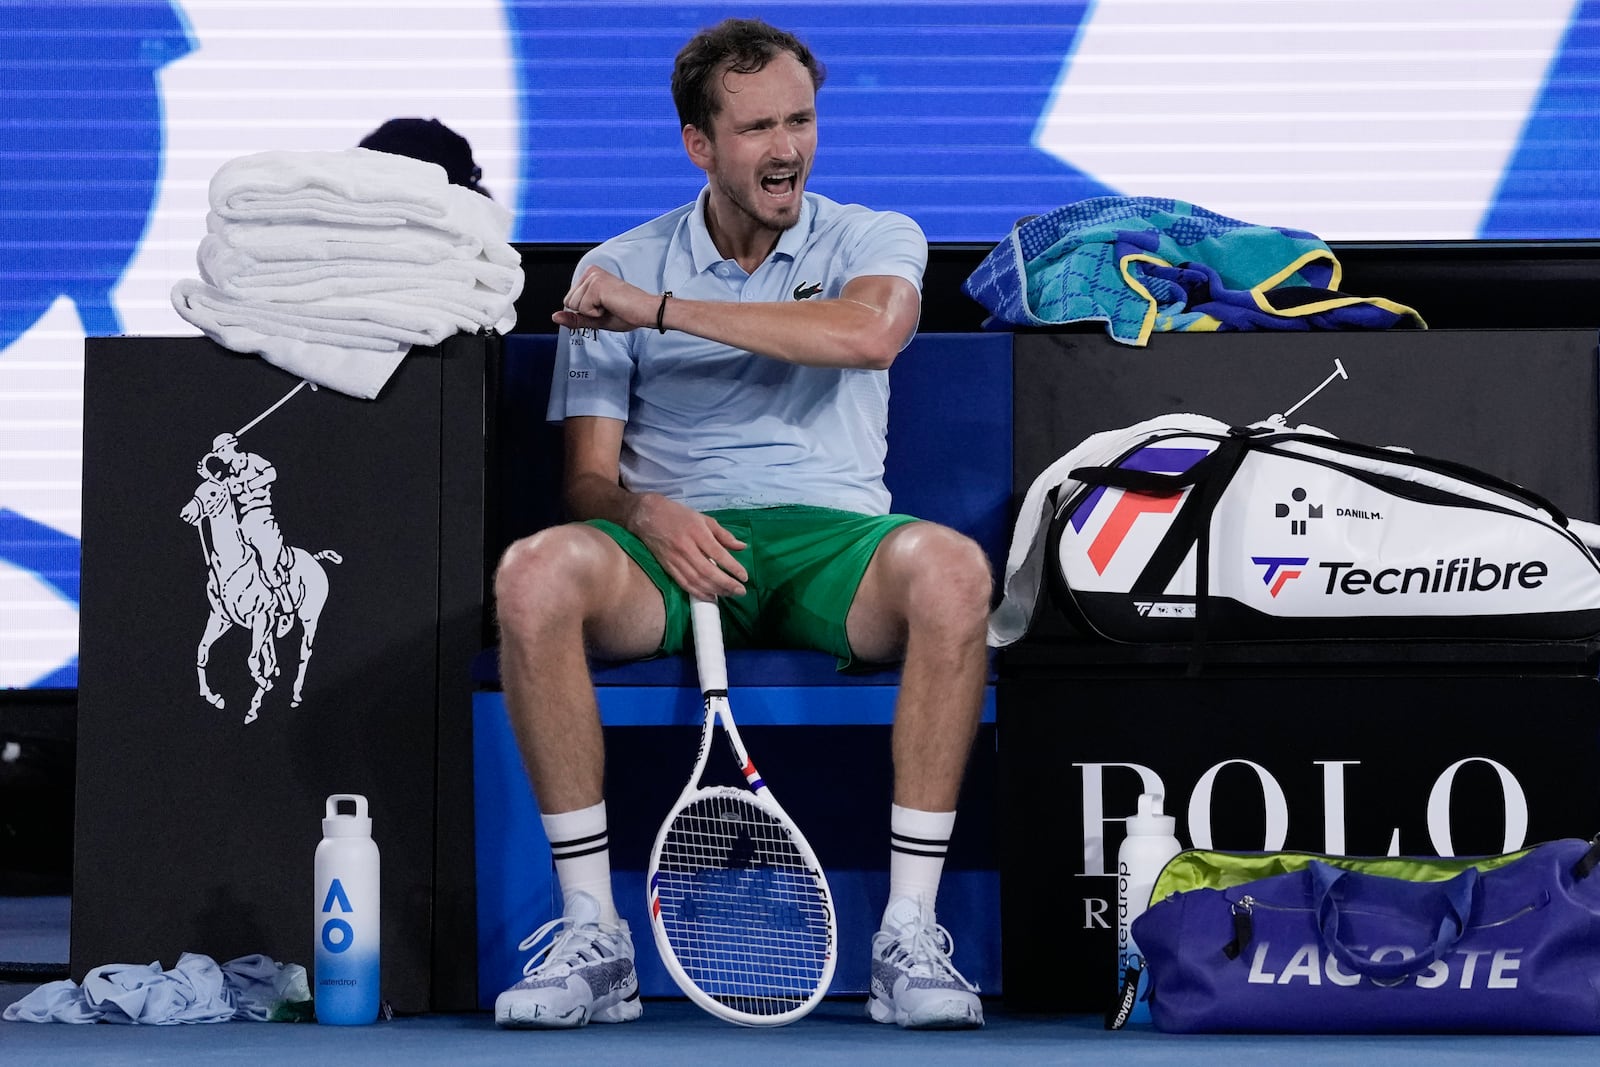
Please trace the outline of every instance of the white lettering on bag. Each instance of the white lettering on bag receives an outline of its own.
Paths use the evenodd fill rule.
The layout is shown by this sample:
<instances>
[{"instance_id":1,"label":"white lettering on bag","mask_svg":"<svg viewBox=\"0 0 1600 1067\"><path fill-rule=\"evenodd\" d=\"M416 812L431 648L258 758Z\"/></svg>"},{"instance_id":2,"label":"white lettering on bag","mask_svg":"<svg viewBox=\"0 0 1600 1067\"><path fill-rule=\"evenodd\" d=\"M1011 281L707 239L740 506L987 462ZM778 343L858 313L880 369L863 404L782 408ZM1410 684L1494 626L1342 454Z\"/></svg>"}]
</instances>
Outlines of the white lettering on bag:
<instances>
[{"instance_id":1,"label":"white lettering on bag","mask_svg":"<svg viewBox=\"0 0 1600 1067\"><path fill-rule=\"evenodd\" d=\"M1316 566L1328 572L1324 595L1333 595L1336 591L1351 596L1361 595L1370 590L1379 595L1400 595L1419 593L1507 591L1515 586L1528 590L1541 588L1549 572L1548 564L1540 560L1524 561L1484 562L1481 557L1461 557L1447 561L1439 558L1432 567L1386 568L1375 572L1356 566L1353 561L1319 561Z\"/></svg>"},{"instance_id":2,"label":"white lettering on bag","mask_svg":"<svg viewBox=\"0 0 1600 1067\"><path fill-rule=\"evenodd\" d=\"M1305 944L1294 950L1278 969L1274 969L1270 941L1261 941L1254 946L1246 980L1249 985L1288 985L1298 983L1321 986L1324 975L1335 986L1352 987L1364 982L1386 987L1410 983L1421 989L1436 989L1446 985L1452 974L1451 961L1460 960L1458 989L1473 989L1480 972L1477 963L1480 958L1490 957L1481 989L1509 990L1517 988L1523 947L1493 950L1466 950L1448 953L1422 970L1397 982L1375 981L1367 976L1348 974L1339 967L1336 958L1319 944ZM1393 956L1407 958L1414 954L1409 947L1389 945L1370 952L1371 958L1378 961ZM1352 946L1353 951L1364 952L1364 946Z\"/></svg>"}]
</instances>

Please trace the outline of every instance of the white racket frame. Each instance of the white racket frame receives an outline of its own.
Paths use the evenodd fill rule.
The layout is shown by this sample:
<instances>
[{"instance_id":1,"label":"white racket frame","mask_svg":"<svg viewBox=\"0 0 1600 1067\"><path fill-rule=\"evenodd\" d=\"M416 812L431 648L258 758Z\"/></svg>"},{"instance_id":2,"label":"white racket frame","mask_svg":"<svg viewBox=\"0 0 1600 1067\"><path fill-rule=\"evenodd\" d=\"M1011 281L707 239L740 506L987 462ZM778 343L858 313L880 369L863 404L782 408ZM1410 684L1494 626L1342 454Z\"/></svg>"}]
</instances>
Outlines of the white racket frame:
<instances>
[{"instance_id":1,"label":"white racket frame","mask_svg":"<svg viewBox=\"0 0 1600 1067\"><path fill-rule=\"evenodd\" d=\"M821 864L803 833L771 793L751 761L735 725L727 695L727 677L720 610L715 602L696 600L691 607L696 662L705 708L705 717L695 766L680 796L661 825L653 845L646 874L647 909L660 959L671 977L689 999L710 1014L736 1024L759 1027L783 1025L802 1018L815 1008L828 992L836 967L838 943L837 918L831 891ZM730 1008L699 988L680 964L668 938L659 912L654 884L659 871L661 852L668 830L683 809L702 800L722 796L752 797L758 805L774 817L786 830L823 892L826 915L827 942L821 977L816 988L803 1003L788 1011L770 1015L759 1015ZM698 786L708 762L715 724L720 723L734 751L740 770L751 787L749 791L730 786Z\"/></svg>"}]
</instances>

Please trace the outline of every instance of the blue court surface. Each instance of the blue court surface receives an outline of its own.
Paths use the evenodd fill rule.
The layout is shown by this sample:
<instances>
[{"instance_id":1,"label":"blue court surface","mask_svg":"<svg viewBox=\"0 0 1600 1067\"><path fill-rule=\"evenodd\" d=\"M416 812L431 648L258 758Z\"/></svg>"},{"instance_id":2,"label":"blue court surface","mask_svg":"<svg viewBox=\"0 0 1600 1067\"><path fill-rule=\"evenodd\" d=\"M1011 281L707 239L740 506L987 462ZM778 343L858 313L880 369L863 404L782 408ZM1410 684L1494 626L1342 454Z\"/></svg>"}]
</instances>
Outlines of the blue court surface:
<instances>
[{"instance_id":1,"label":"blue court surface","mask_svg":"<svg viewBox=\"0 0 1600 1067\"><path fill-rule=\"evenodd\" d=\"M1169 1036L1146 1030L1106 1032L1099 1019L1087 1017L1048 1018L1012 1016L990 1003L986 1029L976 1032L907 1032L867 1021L857 1001L829 1001L801 1022L775 1029L746 1029L719 1022L684 1001L650 1001L638 1022L563 1032L498 1031L488 1014L423 1016L352 1029L301 1024L243 1023L158 1027L0 1023L0 1058L12 1064L245 1064L298 1063L354 1065L571 1063L575 1065L663 1065L776 1061L788 1067L811 1064L1092 1064L1171 1064L1185 1061L1234 1065L1295 1063L1299 1067L1327 1064L1425 1064L1592 1063L1600 1051L1600 1039L1561 1037L1394 1037ZM27 991L27 987L0 987L0 1003Z\"/></svg>"},{"instance_id":2,"label":"blue court surface","mask_svg":"<svg viewBox=\"0 0 1600 1067\"><path fill-rule=\"evenodd\" d=\"M0 1023L0 1060L21 1065L312 1063L353 1067L364 1064L517 1064L564 1061L575 1065L681 1065L773 1061L792 1067L811 1064L917 1064L923 1066L980 1064L1171 1064L1186 1061L1238 1065L1295 1063L1299 1067L1327 1064L1425 1064L1592 1063L1600 1052L1600 1039L1563 1037L1283 1036L1170 1036L1143 1029L1108 1033L1098 1018L1010 1016L997 1004L987 1004L988 1026L978 1032L908 1032L868 1021L858 1001L829 1001L801 1022L774 1029L745 1029L717 1021L685 1001L649 1001L639 1022L562 1032L499 1031L488 1014L422 1016L352 1029L305 1024L241 1023L157 1027ZM26 986L0 986L0 1004L26 993Z\"/></svg>"},{"instance_id":3,"label":"blue court surface","mask_svg":"<svg viewBox=\"0 0 1600 1067\"><path fill-rule=\"evenodd\" d=\"M34 1065L231 1064L463 1065L570 1063L575 1067L689 1065L769 1061L788 1067L816 1064L914 1064L918 1067L978 1064L1082 1064L1165 1065L1186 1062L1229 1065L1424 1064L1593 1063L1600 1055L1600 1038L1543 1036L1172 1036L1141 1028L1108 1033L1099 1017L1008 1014L999 999L986 1002L987 1027L975 1032L909 1032L869 1021L860 998L826 1000L811 1016L785 1027L753 1030L720 1022L684 1000L648 1000L640 1021L564 1032L500 1031L489 1013L408 1016L364 1027L242 1022L176 1026L80 1025L0 1022L0 1065ZM13 980L24 966L39 969L37 981L0 981L0 1009L66 969L69 902L65 897L0 897L0 965Z\"/></svg>"}]
</instances>

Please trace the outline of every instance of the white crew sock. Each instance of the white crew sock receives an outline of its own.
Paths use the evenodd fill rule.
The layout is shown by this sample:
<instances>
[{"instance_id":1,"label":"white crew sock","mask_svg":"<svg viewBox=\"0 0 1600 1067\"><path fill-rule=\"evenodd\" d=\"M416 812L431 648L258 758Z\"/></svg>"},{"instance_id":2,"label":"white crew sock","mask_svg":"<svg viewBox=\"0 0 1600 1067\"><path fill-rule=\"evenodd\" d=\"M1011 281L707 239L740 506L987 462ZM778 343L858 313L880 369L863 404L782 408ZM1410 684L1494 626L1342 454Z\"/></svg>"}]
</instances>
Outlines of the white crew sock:
<instances>
[{"instance_id":1,"label":"white crew sock","mask_svg":"<svg viewBox=\"0 0 1600 1067\"><path fill-rule=\"evenodd\" d=\"M930 812L892 805L889 903L885 910L885 927L896 901L913 900L921 913L934 915L938 887L955 819L956 812Z\"/></svg>"},{"instance_id":2,"label":"white crew sock","mask_svg":"<svg viewBox=\"0 0 1600 1067\"><path fill-rule=\"evenodd\" d=\"M611 885L606 805L604 801L587 808L555 814L541 814L541 821L552 852L558 882L563 893L564 914L572 914L572 896L579 891L587 893L599 903L601 920L614 923L618 921Z\"/></svg>"}]
</instances>

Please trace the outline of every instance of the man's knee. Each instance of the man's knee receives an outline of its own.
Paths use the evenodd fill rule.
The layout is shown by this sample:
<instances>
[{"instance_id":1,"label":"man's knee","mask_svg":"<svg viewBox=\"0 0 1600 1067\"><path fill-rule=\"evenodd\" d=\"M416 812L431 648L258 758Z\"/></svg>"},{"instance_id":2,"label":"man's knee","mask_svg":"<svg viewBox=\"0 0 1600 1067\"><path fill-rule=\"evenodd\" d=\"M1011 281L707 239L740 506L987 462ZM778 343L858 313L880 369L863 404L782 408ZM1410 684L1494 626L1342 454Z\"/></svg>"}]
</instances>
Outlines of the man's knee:
<instances>
[{"instance_id":1,"label":"man's knee","mask_svg":"<svg viewBox=\"0 0 1600 1067\"><path fill-rule=\"evenodd\" d=\"M590 527L567 525L548 528L514 542L502 555L496 570L494 591L501 616L551 609L571 609L590 580L588 576L597 563L598 553L585 531L594 532Z\"/></svg>"},{"instance_id":2,"label":"man's knee","mask_svg":"<svg viewBox=\"0 0 1600 1067\"><path fill-rule=\"evenodd\" d=\"M933 600L946 612L955 612L963 616L986 618L992 594L993 581L988 558L976 541L954 529L931 523L917 523L897 530L894 547L896 568L902 573L911 604Z\"/></svg>"},{"instance_id":3,"label":"man's knee","mask_svg":"<svg viewBox=\"0 0 1600 1067\"><path fill-rule=\"evenodd\" d=\"M586 524L574 523L546 529L512 544L501 557L495 576L496 611L504 643L536 643L578 633L591 653L610 659L630 659L650 655L660 647L665 620L662 596L649 578L617 543L599 529Z\"/></svg>"}]
</instances>

